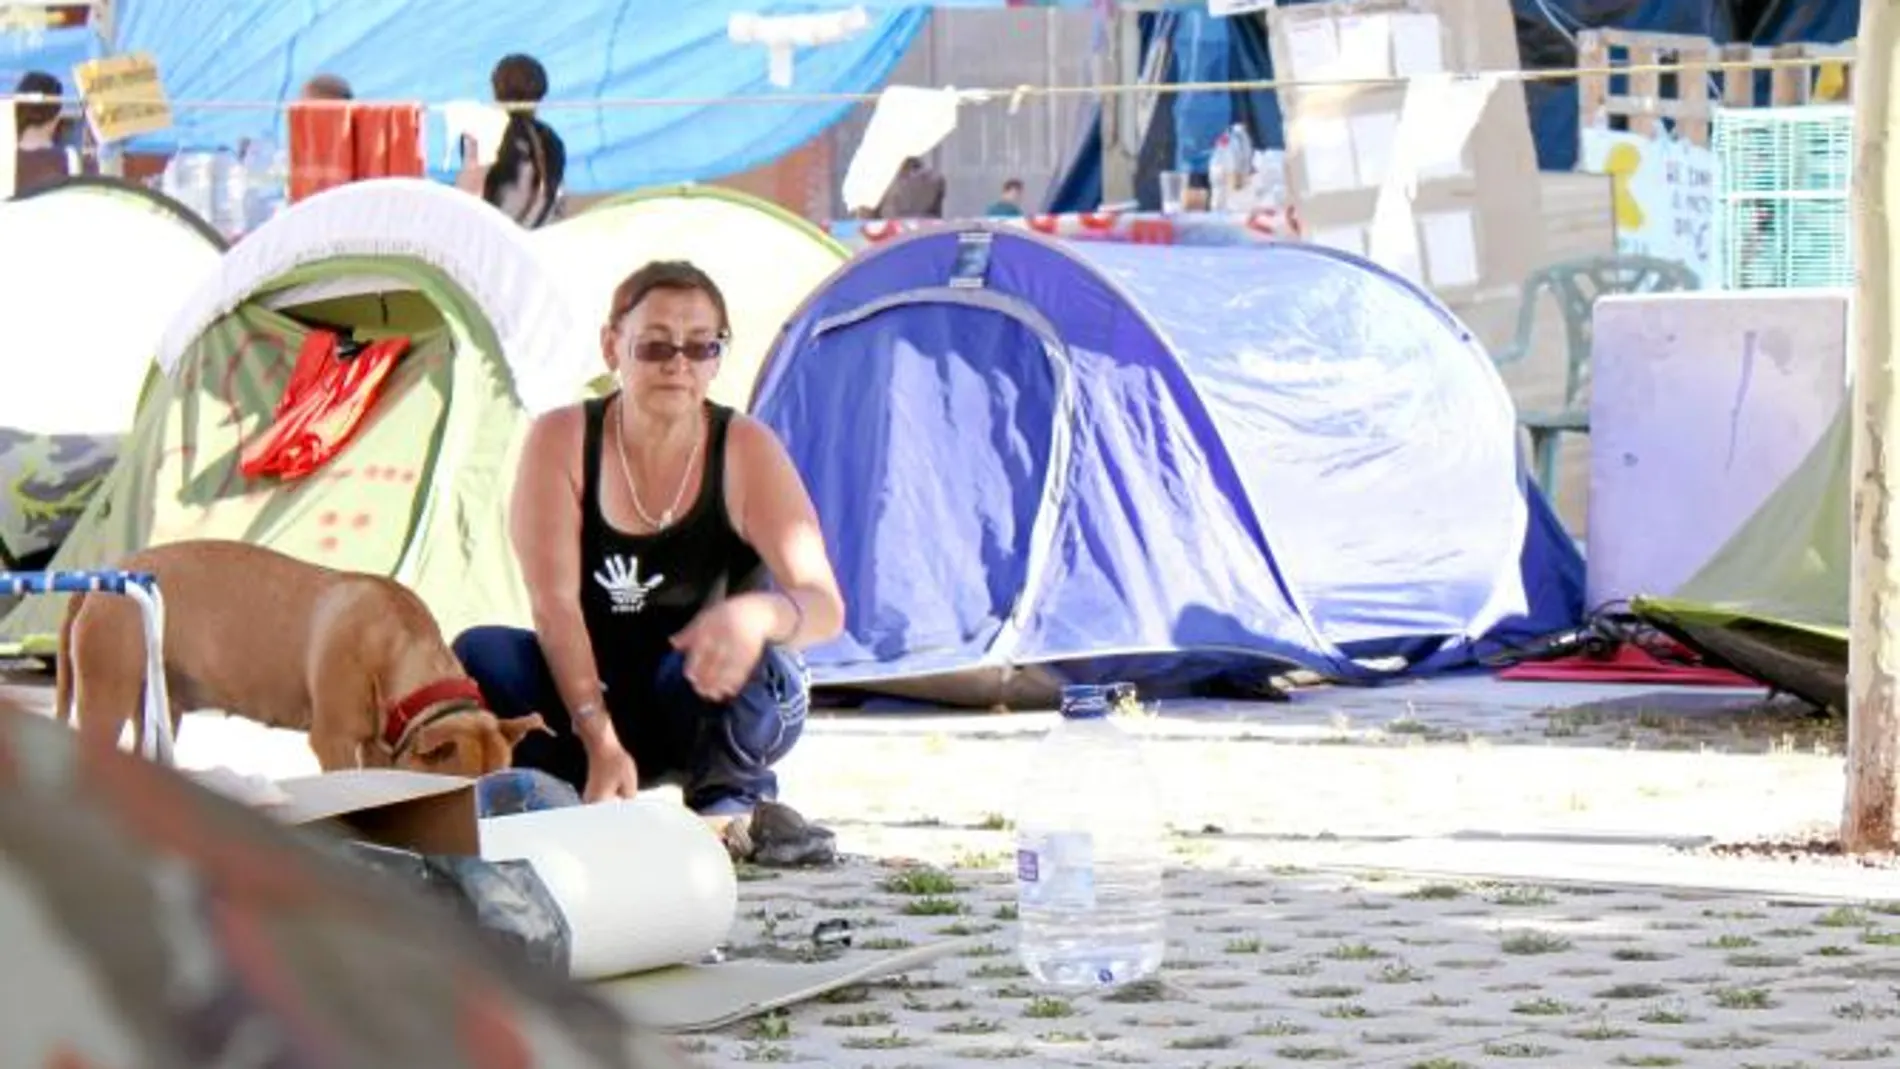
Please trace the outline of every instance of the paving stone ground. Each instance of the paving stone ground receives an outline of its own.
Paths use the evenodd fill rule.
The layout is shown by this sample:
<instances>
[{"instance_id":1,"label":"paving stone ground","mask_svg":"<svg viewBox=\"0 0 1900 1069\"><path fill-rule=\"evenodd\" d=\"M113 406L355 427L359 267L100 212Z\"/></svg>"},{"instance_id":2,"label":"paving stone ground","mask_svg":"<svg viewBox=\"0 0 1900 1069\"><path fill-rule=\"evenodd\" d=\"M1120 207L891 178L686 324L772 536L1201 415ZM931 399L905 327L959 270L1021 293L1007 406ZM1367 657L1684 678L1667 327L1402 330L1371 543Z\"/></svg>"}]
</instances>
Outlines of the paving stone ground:
<instances>
[{"instance_id":1,"label":"paving stone ground","mask_svg":"<svg viewBox=\"0 0 1900 1069\"><path fill-rule=\"evenodd\" d=\"M1353 876L1251 866L1237 856L1176 868L1167 879L1174 902L1169 959L1157 980L1096 996L1039 990L1018 967L1011 943L1014 889L995 858L1008 836L994 831L966 837L993 846L946 867L898 868L865 859L826 873L762 874L745 882L733 953L798 955L817 921L843 917L853 923L859 947L891 949L948 937L974 940L962 954L900 981L857 988L688 1043L709 1064L768 1062L877 1067L936 1067L998 1061L1043 1065L1253 1066L1304 1062L1417 1069L1523 1066L1821 1066L1841 1062L1893 1063L1900 1055L1900 905L1847 906L1674 892L1425 881L1396 874Z\"/></svg>"},{"instance_id":2,"label":"paving stone ground","mask_svg":"<svg viewBox=\"0 0 1900 1069\"><path fill-rule=\"evenodd\" d=\"M814 924L850 920L857 954L950 938L969 941L960 954L909 975L686 1041L706 1066L763 1063L879 1067L989 1064L1217 1067L1306 1063L1424 1069L1518 1066L1825 1066L1840 1063L1900 1064L1900 904L1900 875L1801 865L1751 868L1685 849L1757 837L1828 833L1838 820L1843 788L1840 727L1754 693L1561 687L1451 680L1409 687L1303 692L1287 705L1171 705L1124 725L1143 735L1170 829L1171 956L1156 982L1098 996L1039 991L1014 961L1008 825L1018 803L1011 788L1051 718L1045 715L867 714L817 717L782 770L785 799L836 830L850 861L826 872L747 872L729 955L808 957ZM212 715L193 715L180 735L182 763L283 776L314 770L303 738ZM1476 860L1513 871L1509 879L1420 874ZM1781 887L1805 872L1804 891Z\"/></svg>"}]
</instances>

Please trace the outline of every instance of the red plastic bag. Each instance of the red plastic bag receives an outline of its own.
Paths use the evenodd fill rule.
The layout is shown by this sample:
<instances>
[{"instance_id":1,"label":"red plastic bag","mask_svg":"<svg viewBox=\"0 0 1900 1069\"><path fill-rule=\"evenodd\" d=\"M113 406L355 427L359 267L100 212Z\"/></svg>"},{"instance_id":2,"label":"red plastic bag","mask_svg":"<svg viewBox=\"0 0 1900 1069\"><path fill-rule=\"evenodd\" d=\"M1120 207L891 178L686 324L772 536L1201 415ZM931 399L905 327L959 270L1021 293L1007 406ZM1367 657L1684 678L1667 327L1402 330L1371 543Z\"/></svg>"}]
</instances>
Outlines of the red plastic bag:
<instances>
[{"instance_id":1,"label":"red plastic bag","mask_svg":"<svg viewBox=\"0 0 1900 1069\"><path fill-rule=\"evenodd\" d=\"M348 359L339 355L336 335L319 330L307 336L284 394L276 408L272 425L245 446L240 458L240 471L248 480L274 476L284 479L302 478L321 467L344 449L380 396L389 374L411 343L406 337L376 341Z\"/></svg>"}]
</instances>

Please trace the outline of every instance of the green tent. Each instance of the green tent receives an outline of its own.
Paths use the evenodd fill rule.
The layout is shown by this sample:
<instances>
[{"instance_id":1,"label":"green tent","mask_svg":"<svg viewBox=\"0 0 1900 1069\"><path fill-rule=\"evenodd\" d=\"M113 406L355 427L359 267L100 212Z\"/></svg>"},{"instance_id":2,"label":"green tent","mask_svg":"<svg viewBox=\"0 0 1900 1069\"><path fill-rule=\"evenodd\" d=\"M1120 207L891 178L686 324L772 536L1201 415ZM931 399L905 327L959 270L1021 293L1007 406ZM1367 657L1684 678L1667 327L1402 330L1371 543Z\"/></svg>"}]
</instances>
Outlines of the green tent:
<instances>
[{"instance_id":1,"label":"green tent","mask_svg":"<svg viewBox=\"0 0 1900 1069\"><path fill-rule=\"evenodd\" d=\"M570 402L582 393L596 349L520 229L474 197L427 181L395 179L341 186L300 204L242 240L174 319L158 351L159 368L114 469L50 566L61 570L106 567L135 548L192 538L231 538L261 544L316 563L394 576L420 593L448 633L481 622L526 624L528 613L505 530L505 511L527 415ZM270 424L305 337L318 328L366 339L402 335L412 343L354 436L339 455L304 478L247 480L237 469L241 447ZM50 652L61 608L56 597L24 599L0 624L0 638L39 656Z\"/></svg>"},{"instance_id":2,"label":"green tent","mask_svg":"<svg viewBox=\"0 0 1900 1069\"><path fill-rule=\"evenodd\" d=\"M1632 598L1632 612L1712 659L1811 702L1844 711L1846 705L1851 517L1851 403L1844 403L1832 424L1796 470L1697 574L1671 596Z\"/></svg>"},{"instance_id":3,"label":"green tent","mask_svg":"<svg viewBox=\"0 0 1900 1069\"><path fill-rule=\"evenodd\" d=\"M179 202L141 187L108 179L74 179L0 204L0 292L7 294L0 320L0 366L6 367L6 385L0 388L0 558L0 567L41 559L59 546L116 460L122 436L132 424L160 336L181 303L216 270L225 242Z\"/></svg>"},{"instance_id":4,"label":"green tent","mask_svg":"<svg viewBox=\"0 0 1900 1069\"><path fill-rule=\"evenodd\" d=\"M628 275L650 260L687 259L708 272L724 293L734 328L733 351L726 358L711 391L713 399L740 409L747 407L755 378L783 323L832 272L849 258L849 252L821 229L770 202L719 187L688 185L649 189L600 201L566 220L535 232L530 238L588 324L604 323L615 287ZM605 370L596 363L594 375Z\"/></svg>"}]
</instances>

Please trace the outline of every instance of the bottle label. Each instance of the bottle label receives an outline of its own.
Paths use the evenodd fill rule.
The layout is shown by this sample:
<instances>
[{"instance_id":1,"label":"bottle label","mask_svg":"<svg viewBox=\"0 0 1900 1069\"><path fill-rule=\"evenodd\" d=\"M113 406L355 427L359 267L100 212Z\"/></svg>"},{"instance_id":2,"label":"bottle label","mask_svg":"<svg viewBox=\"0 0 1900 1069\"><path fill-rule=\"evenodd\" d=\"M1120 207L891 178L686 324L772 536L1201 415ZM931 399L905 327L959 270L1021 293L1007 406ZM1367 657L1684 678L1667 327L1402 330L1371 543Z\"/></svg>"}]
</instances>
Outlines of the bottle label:
<instances>
[{"instance_id":1,"label":"bottle label","mask_svg":"<svg viewBox=\"0 0 1900 1069\"><path fill-rule=\"evenodd\" d=\"M1089 911L1096 907L1096 898L1093 874L1093 840L1088 832L1052 832L1025 838L1020 845L1017 856L1017 874L1021 904L1042 909Z\"/></svg>"}]
</instances>

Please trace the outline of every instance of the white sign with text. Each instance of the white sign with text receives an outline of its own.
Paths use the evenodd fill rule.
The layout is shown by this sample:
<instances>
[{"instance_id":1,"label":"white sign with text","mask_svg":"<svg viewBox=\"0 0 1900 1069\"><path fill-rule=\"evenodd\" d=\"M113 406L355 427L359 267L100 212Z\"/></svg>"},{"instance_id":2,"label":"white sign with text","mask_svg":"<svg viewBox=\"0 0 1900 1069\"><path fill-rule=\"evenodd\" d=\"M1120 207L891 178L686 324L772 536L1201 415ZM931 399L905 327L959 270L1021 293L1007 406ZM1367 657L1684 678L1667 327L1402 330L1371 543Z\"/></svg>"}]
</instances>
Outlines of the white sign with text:
<instances>
[{"instance_id":1,"label":"white sign with text","mask_svg":"<svg viewBox=\"0 0 1900 1069\"><path fill-rule=\"evenodd\" d=\"M1274 6L1277 0L1208 0L1208 14L1213 17L1225 17L1262 11Z\"/></svg>"},{"instance_id":2,"label":"white sign with text","mask_svg":"<svg viewBox=\"0 0 1900 1069\"><path fill-rule=\"evenodd\" d=\"M1704 288L1717 288L1720 268L1717 244L1717 194L1719 162L1715 154L1706 148L1668 137L1658 138L1598 128L1582 130L1580 170L1611 177L1617 246L1620 253L1645 255L1681 262L1697 273Z\"/></svg>"}]
</instances>

